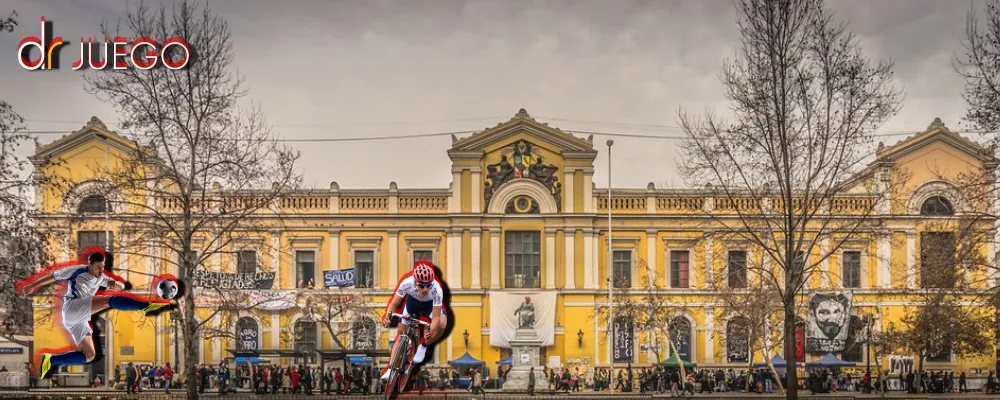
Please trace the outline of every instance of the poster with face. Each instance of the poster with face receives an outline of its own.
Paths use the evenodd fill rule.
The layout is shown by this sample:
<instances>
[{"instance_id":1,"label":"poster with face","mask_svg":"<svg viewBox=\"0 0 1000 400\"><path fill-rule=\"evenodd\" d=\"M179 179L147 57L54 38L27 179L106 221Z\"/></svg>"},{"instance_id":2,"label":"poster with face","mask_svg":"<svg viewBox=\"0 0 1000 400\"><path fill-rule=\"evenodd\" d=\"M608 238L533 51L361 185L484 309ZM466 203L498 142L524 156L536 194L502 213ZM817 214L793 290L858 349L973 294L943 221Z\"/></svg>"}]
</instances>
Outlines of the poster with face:
<instances>
[{"instance_id":1,"label":"poster with face","mask_svg":"<svg viewBox=\"0 0 1000 400\"><path fill-rule=\"evenodd\" d=\"M813 293L810 297L809 301L806 343L806 350L811 353L817 353L840 352L844 350L850 326L850 311L852 299L850 292L835 292L831 293Z\"/></svg>"}]
</instances>

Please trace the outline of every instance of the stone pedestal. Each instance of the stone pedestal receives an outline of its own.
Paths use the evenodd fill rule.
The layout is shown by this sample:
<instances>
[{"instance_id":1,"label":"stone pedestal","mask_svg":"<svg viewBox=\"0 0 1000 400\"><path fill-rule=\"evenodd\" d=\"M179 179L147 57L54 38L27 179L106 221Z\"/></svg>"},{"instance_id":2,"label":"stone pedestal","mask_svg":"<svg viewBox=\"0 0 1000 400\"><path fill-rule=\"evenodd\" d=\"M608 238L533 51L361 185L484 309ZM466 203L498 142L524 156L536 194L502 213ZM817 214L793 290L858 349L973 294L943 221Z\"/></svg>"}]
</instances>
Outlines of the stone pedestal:
<instances>
[{"instance_id":1,"label":"stone pedestal","mask_svg":"<svg viewBox=\"0 0 1000 400\"><path fill-rule=\"evenodd\" d=\"M528 390L529 376L534 367L535 383L535 391L547 387L543 369L540 363L540 351L542 340L538 338L537 334L533 328L519 328L515 333L515 338L510 343L512 350L512 367L503 386L503 391L511 391L520 392Z\"/></svg>"}]
</instances>

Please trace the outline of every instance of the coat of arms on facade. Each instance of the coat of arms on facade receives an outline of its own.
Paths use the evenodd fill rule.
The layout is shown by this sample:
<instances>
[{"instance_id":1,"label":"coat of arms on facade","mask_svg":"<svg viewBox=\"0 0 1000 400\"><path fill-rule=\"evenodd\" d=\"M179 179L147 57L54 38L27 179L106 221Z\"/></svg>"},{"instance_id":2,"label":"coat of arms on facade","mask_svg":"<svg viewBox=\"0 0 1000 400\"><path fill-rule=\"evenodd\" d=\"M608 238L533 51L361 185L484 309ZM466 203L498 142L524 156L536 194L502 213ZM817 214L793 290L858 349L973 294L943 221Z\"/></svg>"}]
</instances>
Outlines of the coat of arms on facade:
<instances>
[{"instance_id":1,"label":"coat of arms on facade","mask_svg":"<svg viewBox=\"0 0 1000 400\"><path fill-rule=\"evenodd\" d=\"M561 211L561 184L555 174L558 169L555 165L543 163L542 157L534 154L532 144L524 140L513 143L510 160L505 153L497 164L487 165L487 181L484 188L484 199L488 207L494 193L504 184L514 179L531 179L537 181L548 189L553 196L560 211Z\"/></svg>"}]
</instances>

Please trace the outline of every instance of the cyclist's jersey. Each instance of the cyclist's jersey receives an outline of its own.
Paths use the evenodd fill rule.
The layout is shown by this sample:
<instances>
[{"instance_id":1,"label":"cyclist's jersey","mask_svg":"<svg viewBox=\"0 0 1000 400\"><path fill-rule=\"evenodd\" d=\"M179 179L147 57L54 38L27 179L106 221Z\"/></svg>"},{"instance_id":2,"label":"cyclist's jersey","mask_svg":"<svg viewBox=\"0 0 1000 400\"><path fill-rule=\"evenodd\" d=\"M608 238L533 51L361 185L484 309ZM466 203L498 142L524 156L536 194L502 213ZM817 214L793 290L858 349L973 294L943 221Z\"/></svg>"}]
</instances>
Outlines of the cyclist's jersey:
<instances>
[{"instance_id":1,"label":"cyclist's jersey","mask_svg":"<svg viewBox=\"0 0 1000 400\"><path fill-rule=\"evenodd\" d=\"M396 295L404 298L409 297L420 302L432 302L432 306L443 306L444 291L440 283L437 278L432 282L432 286L426 296L421 296L417 287L417 283L412 275L412 271L403 275L396 288Z\"/></svg>"}]
</instances>

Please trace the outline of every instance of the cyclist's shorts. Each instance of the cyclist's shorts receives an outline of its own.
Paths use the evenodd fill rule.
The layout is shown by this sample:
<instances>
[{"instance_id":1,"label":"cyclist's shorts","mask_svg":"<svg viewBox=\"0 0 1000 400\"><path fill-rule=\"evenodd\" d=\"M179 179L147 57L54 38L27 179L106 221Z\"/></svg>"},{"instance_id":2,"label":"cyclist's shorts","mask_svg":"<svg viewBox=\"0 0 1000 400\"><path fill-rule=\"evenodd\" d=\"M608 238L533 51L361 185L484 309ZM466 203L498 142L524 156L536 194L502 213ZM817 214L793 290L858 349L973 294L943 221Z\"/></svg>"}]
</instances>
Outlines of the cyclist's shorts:
<instances>
[{"instance_id":1,"label":"cyclist's shorts","mask_svg":"<svg viewBox=\"0 0 1000 400\"><path fill-rule=\"evenodd\" d=\"M430 319L433 308L433 301L421 302L410 296L407 296L404 305L402 315L407 316L413 316L417 318L424 317ZM441 311L441 315L447 315L445 307L442 306ZM401 323L406 324L406 320L400 320Z\"/></svg>"}]
</instances>

